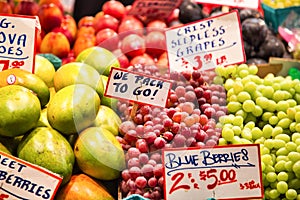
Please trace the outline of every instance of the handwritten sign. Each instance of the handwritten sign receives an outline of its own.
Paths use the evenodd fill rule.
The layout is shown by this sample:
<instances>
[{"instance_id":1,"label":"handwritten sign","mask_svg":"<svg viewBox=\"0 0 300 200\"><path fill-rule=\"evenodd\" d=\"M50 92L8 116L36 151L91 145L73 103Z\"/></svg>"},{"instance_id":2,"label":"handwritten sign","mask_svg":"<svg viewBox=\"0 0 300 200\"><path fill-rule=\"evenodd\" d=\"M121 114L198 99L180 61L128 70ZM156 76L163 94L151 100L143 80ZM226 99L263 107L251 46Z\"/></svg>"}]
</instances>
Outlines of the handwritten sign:
<instances>
[{"instance_id":1,"label":"handwritten sign","mask_svg":"<svg viewBox=\"0 0 300 200\"><path fill-rule=\"evenodd\" d=\"M227 1L221 0L196 0L197 3L203 3L214 4L228 6L244 8L258 9L260 2L259 0L225 0Z\"/></svg>"},{"instance_id":2,"label":"handwritten sign","mask_svg":"<svg viewBox=\"0 0 300 200\"><path fill-rule=\"evenodd\" d=\"M37 32L36 25L37 21L36 17L32 16L8 15L0 15L0 71L2 71L11 68L21 68L30 72L34 73L35 49L35 40Z\"/></svg>"},{"instance_id":3,"label":"handwritten sign","mask_svg":"<svg viewBox=\"0 0 300 200\"><path fill-rule=\"evenodd\" d=\"M159 19L165 19L169 17L175 8L177 8L180 4L182 0L135 0L133 4L131 9L128 14L139 16L146 17L149 19L154 19L152 18Z\"/></svg>"},{"instance_id":4,"label":"handwritten sign","mask_svg":"<svg viewBox=\"0 0 300 200\"><path fill-rule=\"evenodd\" d=\"M38 200L42 200L53 199L55 194L57 191L62 180L62 177L47 170L38 166L34 165L30 163L0 151L0 177L1 183L0 192L0 196L3 199L14 199L29 200L33 199Z\"/></svg>"},{"instance_id":5,"label":"handwritten sign","mask_svg":"<svg viewBox=\"0 0 300 200\"><path fill-rule=\"evenodd\" d=\"M105 92L104 96L115 97L120 99L124 99L136 102L158 106L165 107L171 84L170 82L162 79L151 77L147 75L127 71L123 69L116 68L112 68L110 74L107 86Z\"/></svg>"},{"instance_id":6,"label":"handwritten sign","mask_svg":"<svg viewBox=\"0 0 300 200\"><path fill-rule=\"evenodd\" d=\"M198 69L203 70L213 69L218 65L227 65L241 63L245 62L245 56L239 18L237 10L232 12L209 18L182 26L170 29L165 32L166 36L167 49L170 69L170 71L177 71L194 70Z\"/></svg>"},{"instance_id":7,"label":"handwritten sign","mask_svg":"<svg viewBox=\"0 0 300 200\"><path fill-rule=\"evenodd\" d=\"M207 198L226 199L263 198L263 188L261 172L260 150L258 144L251 144L247 145L239 145L217 146L213 148L206 148L164 149L163 154L165 189L165 200L180 200L185 199L188 195L191 199L206 200Z\"/></svg>"}]
</instances>

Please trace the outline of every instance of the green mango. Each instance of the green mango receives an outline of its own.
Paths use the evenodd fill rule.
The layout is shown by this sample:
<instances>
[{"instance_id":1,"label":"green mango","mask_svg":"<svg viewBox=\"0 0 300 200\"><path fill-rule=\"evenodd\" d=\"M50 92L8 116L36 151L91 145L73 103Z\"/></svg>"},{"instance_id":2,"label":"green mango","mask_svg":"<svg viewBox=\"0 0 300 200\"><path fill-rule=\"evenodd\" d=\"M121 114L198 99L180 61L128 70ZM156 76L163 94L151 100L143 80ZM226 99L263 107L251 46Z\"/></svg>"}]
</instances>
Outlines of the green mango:
<instances>
[{"instance_id":1,"label":"green mango","mask_svg":"<svg viewBox=\"0 0 300 200\"><path fill-rule=\"evenodd\" d=\"M75 156L72 148L68 141L57 131L51 128L47 127L38 127L33 130L23 137L17 149L17 156L22 159L47 169L63 177L62 185L66 183L70 180L72 173L75 161Z\"/></svg>"},{"instance_id":2,"label":"green mango","mask_svg":"<svg viewBox=\"0 0 300 200\"><path fill-rule=\"evenodd\" d=\"M50 92L48 87L44 81L37 75L25 70L18 68L11 68L11 69L0 71L0 87L3 87L9 85L19 85L27 88L33 92L38 98L40 102L42 108L43 107L47 104L50 98Z\"/></svg>"},{"instance_id":3,"label":"green mango","mask_svg":"<svg viewBox=\"0 0 300 200\"><path fill-rule=\"evenodd\" d=\"M0 142L12 155L16 155L17 151L17 148L19 144L22 139L23 135L15 137L0 137Z\"/></svg>"},{"instance_id":4,"label":"green mango","mask_svg":"<svg viewBox=\"0 0 300 200\"><path fill-rule=\"evenodd\" d=\"M41 105L37 96L33 94L31 90L30 90L25 87L18 85L8 85L0 88L0 136L13 137L24 135L28 131L34 128L36 124L40 117Z\"/></svg>"},{"instance_id":5,"label":"green mango","mask_svg":"<svg viewBox=\"0 0 300 200\"><path fill-rule=\"evenodd\" d=\"M47 107L47 118L50 125L61 133L65 135L69 135L78 133L87 127L91 126L95 119L100 105L100 98L96 91L91 87L87 85L83 84L75 84L64 87L57 92L50 101Z\"/></svg>"},{"instance_id":6,"label":"green mango","mask_svg":"<svg viewBox=\"0 0 300 200\"><path fill-rule=\"evenodd\" d=\"M48 127L52 128L48 121L47 116L47 108L43 108L41 111L39 120L38 121L36 125L36 127Z\"/></svg>"},{"instance_id":7,"label":"green mango","mask_svg":"<svg viewBox=\"0 0 300 200\"><path fill-rule=\"evenodd\" d=\"M11 155L11 153L1 142L0 145L0 151Z\"/></svg>"},{"instance_id":8,"label":"green mango","mask_svg":"<svg viewBox=\"0 0 300 200\"><path fill-rule=\"evenodd\" d=\"M118 99L105 96L104 93L101 96L100 94L101 101L101 105L104 105L109 107L113 109L114 110L118 109L117 108ZM103 84L104 88L108 87L107 86L108 80L108 76L102 75L99 76L101 77Z\"/></svg>"},{"instance_id":9,"label":"green mango","mask_svg":"<svg viewBox=\"0 0 300 200\"><path fill-rule=\"evenodd\" d=\"M113 135L117 136L119 133L119 126L122 122L120 118L116 112L112 109L109 107L104 105L100 105L99 110L96 117L94 124L94 126L101 127L106 129L110 131Z\"/></svg>"},{"instance_id":10,"label":"green mango","mask_svg":"<svg viewBox=\"0 0 300 200\"><path fill-rule=\"evenodd\" d=\"M105 128L97 127L89 127L81 132L75 144L74 148L74 152L77 163L79 168L86 174L97 179L104 180L113 180L119 178L121 172L125 167L125 155L121 145L114 135Z\"/></svg>"},{"instance_id":11,"label":"green mango","mask_svg":"<svg viewBox=\"0 0 300 200\"><path fill-rule=\"evenodd\" d=\"M76 58L76 62L82 62L87 64L93 67L101 74L108 76L112 67L120 68L120 64L116 56L110 51L106 49L99 46L94 46L86 49L81 52Z\"/></svg>"}]
</instances>

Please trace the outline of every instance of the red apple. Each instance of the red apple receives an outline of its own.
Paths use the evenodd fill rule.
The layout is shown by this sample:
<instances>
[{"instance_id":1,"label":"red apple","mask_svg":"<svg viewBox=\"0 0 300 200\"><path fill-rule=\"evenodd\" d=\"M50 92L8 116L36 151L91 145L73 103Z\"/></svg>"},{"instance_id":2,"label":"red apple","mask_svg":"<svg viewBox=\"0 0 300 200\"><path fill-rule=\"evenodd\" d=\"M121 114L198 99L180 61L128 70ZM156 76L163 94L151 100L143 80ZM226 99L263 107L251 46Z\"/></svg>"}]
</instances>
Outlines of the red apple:
<instances>
[{"instance_id":1,"label":"red apple","mask_svg":"<svg viewBox=\"0 0 300 200\"><path fill-rule=\"evenodd\" d=\"M19 2L18 3L14 8L14 14L27 15L29 15L33 16L37 15L39 10L39 6L37 2L30 0L23 0Z\"/></svg>"},{"instance_id":2,"label":"red apple","mask_svg":"<svg viewBox=\"0 0 300 200\"><path fill-rule=\"evenodd\" d=\"M115 31L117 31L119 24L119 20L114 17L110 16L112 15L105 14L102 12L100 12L96 14L94 18L94 27L96 32L97 32L105 28L109 28Z\"/></svg>"},{"instance_id":3,"label":"red apple","mask_svg":"<svg viewBox=\"0 0 300 200\"><path fill-rule=\"evenodd\" d=\"M123 40L121 42L120 48L123 53L128 56L132 58L133 57L144 54L146 50L146 48L145 41L143 37L137 34L131 34L126 36L125 36Z\"/></svg>"},{"instance_id":4,"label":"red apple","mask_svg":"<svg viewBox=\"0 0 300 200\"><path fill-rule=\"evenodd\" d=\"M39 53L40 49L40 45L42 40L43 34L44 33L38 32L36 35L36 44L35 42L36 48L36 53Z\"/></svg>"},{"instance_id":5,"label":"red apple","mask_svg":"<svg viewBox=\"0 0 300 200\"><path fill-rule=\"evenodd\" d=\"M117 49L119 44L119 37L117 33L113 30L108 28L106 28L97 32L96 37L96 45L97 45L112 51L113 50Z\"/></svg>"},{"instance_id":6,"label":"red apple","mask_svg":"<svg viewBox=\"0 0 300 200\"><path fill-rule=\"evenodd\" d=\"M96 32L95 34L95 29L91 26L83 26L79 28L77 32L76 38L78 38L82 36L86 37L84 36L86 35L91 35L95 36Z\"/></svg>"},{"instance_id":7,"label":"red apple","mask_svg":"<svg viewBox=\"0 0 300 200\"><path fill-rule=\"evenodd\" d=\"M81 28L83 26L94 26L94 16L85 16L81 18L78 22L78 28Z\"/></svg>"},{"instance_id":8,"label":"red apple","mask_svg":"<svg viewBox=\"0 0 300 200\"><path fill-rule=\"evenodd\" d=\"M125 6L126 14L128 14L128 12L132 9L132 5L127 5Z\"/></svg>"},{"instance_id":9,"label":"red apple","mask_svg":"<svg viewBox=\"0 0 300 200\"><path fill-rule=\"evenodd\" d=\"M72 62L75 62L76 60L76 58L73 51L70 51L70 52L67 57L61 59L62 61L62 65Z\"/></svg>"},{"instance_id":10,"label":"red apple","mask_svg":"<svg viewBox=\"0 0 300 200\"><path fill-rule=\"evenodd\" d=\"M60 26L62 22L64 17L63 13L59 7L55 4L53 3L49 3L51 4L42 4L38 12L38 16L40 21L41 27L46 31L44 32L48 32L55 28Z\"/></svg>"},{"instance_id":11,"label":"red apple","mask_svg":"<svg viewBox=\"0 0 300 200\"><path fill-rule=\"evenodd\" d=\"M110 15L120 20L121 19L123 18L126 13L126 11L125 7L120 1L114 0L109 0L104 3L102 7L102 11L106 14Z\"/></svg>"},{"instance_id":12,"label":"red apple","mask_svg":"<svg viewBox=\"0 0 300 200\"><path fill-rule=\"evenodd\" d=\"M129 61L128 57L124 54L122 53L121 49L117 49L113 51L113 53L117 58L120 64L120 67L123 68L128 68L129 66Z\"/></svg>"},{"instance_id":13,"label":"red apple","mask_svg":"<svg viewBox=\"0 0 300 200\"><path fill-rule=\"evenodd\" d=\"M64 34L67 38L71 46L74 42L74 38L75 39L72 35L70 31L65 27L61 27L61 26L60 27L56 27L50 31L53 32L59 32Z\"/></svg>"},{"instance_id":14,"label":"red apple","mask_svg":"<svg viewBox=\"0 0 300 200\"><path fill-rule=\"evenodd\" d=\"M61 0L39 0L38 3L39 5L48 4L52 3L58 6L62 12L64 12L63 3L62 5Z\"/></svg>"},{"instance_id":15,"label":"red apple","mask_svg":"<svg viewBox=\"0 0 300 200\"><path fill-rule=\"evenodd\" d=\"M0 1L0 13L7 14L11 14L13 13L13 9L11 4L6 2L7 1Z\"/></svg>"},{"instance_id":16,"label":"red apple","mask_svg":"<svg viewBox=\"0 0 300 200\"><path fill-rule=\"evenodd\" d=\"M144 66L155 65L155 62L153 58L149 55L145 53L143 55L139 55L134 57L130 60L130 65L133 66L139 64L143 65Z\"/></svg>"},{"instance_id":17,"label":"red apple","mask_svg":"<svg viewBox=\"0 0 300 200\"><path fill-rule=\"evenodd\" d=\"M55 55L60 58L64 58L65 57L69 54L70 50L70 44L67 38L63 33L57 32L48 32L43 38L40 45L40 52L43 53L51 53Z\"/></svg>"},{"instance_id":18,"label":"red apple","mask_svg":"<svg viewBox=\"0 0 300 200\"><path fill-rule=\"evenodd\" d=\"M146 35L145 40L146 48L146 52L153 57L159 57L162 53L166 51L166 40L165 35L163 32L159 31L152 31Z\"/></svg>"},{"instance_id":19,"label":"red apple","mask_svg":"<svg viewBox=\"0 0 300 200\"><path fill-rule=\"evenodd\" d=\"M180 8L175 8L177 9L174 9L170 15L166 20L167 25L168 24L175 20L178 20L180 10L178 9Z\"/></svg>"},{"instance_id":20,"label":"red apple","mask_svg":"<svg viewBox=\"0 0 300 200\"><path fill-rule=\"evenodd\" d=\"M144 26L142 22L137 18L133 16L129 15L125 16L120 23L120 24L118 28L118 32L121 38L123 38L128 35L133 34L137 34L141 36L144 34Z\"/></svg>"},{"instance_id":21,"label":"red apple","mask_svg":"<svg viewBox=\"0 0 300 200\"><path fill-rule=\"evenodd\" d=\"M181 23L183 22L181 22L178 20L174 20L169 23L169 28L173 27L171 28L175 27L173 28L178 27L184 24Z\"/></svg>"},{"instance_id":22,"label":"red apple","mask_svg":"<svg viewBox=\"0 0 300 200\"><path fill-rule=\"evenodd\" d=\"M68 29L74 39L75 39L77 32L77 24L74 18L74 17L69 14L65 14L61 24L61 27L64 27Z\"/></svg>"},{"instance_id":23,"label":"red apple","mask_svg":"<svg viewBox=\"0 0 300 200\"><path fill-rule=\"evenodd\" d=\"M156 65L160 70L161 72L161 70L165 71L167 70L168 72L169 66L167 53L165 50L165 52L161 54L156 63Z\"/></svg>"},{"instance_id":24,"label":"red apple","mask_svg":"<svg viewBox=\"0 0 300 200\"><path fill-rule=\"evenodd\" d=\"M165 21L158 19L154 20L153 20L148 23L146 27L147 27L147 32L154 31L160 31L164 32L167 28L167 25Z\"/></svg>"}]
</instances>

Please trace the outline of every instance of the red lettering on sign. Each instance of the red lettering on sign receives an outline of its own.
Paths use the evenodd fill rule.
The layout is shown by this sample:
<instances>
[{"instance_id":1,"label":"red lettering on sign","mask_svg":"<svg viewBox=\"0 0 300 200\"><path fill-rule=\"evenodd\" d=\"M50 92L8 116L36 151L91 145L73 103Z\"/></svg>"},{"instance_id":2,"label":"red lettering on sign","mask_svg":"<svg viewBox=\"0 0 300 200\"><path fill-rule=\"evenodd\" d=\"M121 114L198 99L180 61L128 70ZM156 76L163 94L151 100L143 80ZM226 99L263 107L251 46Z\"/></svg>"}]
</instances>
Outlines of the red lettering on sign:
<instances>
[{"instance_id":1,"label":"red lettering on sign","mask_svg":"<svg viewBox=\"0 0 300 200\"><path fill-rule=\"evenodd\" d=\"M201 69L202 68L202 64L201 57L199 56L195 56L194 59L198 64L198 65L197 69Z\"/></svg>"},{"instance_id":2,"label":"red lettering on sign","mask_svg":"<svg viewBox=\"0 0 300 200\"><path fill-rule=\"evenodd\" d=\"M16 61L12 62L12 64L13 68L19 68L24 65L24 61Z\"/></svg>"},{"instance_id":3,"label":"red lettering on sign","mask_svg":"<svg viewBox=\"0 0 300 200\"><path fill-rule=\"evenodd\" d=\"M9 60L0 60L0 65L3 64L3 66L2 71L7 70L9 67Z\"/></svg>"},{"instance_id":4,"label":"red lettering on sign","mask_svg":"<svg viewBox=\"0 0 300 200\"><path fill-rule=\"evenodd\" d=\"M251 181L243 183L240 183L240 188L241 190L250 189L250 190L254 189L261 188L260 183L256 183L254 182L256 181L252 180Z\"/></svg>"},{"instance_id":5,"label":"red lettering on sign","mask_svg":"<svg viewBox=\"0 0 300 200\"><path fill-rule=\"evenodd\" d=\"M6 194L0 194L0 200L4 200L10 196Z\"/></svg>"},{"instance_id":6,"label":"red lettering on sign","mask_svg":"<svg viewBox=\"0 0 300 200\"><path fill-rule=\"evenodd\" d=\"M188 185L183 185L185 184L180 185L179 186L180 180L181 182L184 177L184 173L180 172L175 174L171 177L172 182L173 180L174 182L174 184L172 185L170 190L169 193L170 194L177 190L182 189L189 190L190 188L190 186Z\"/></svg>"},{"instance_id":7,"label":"red lettering on sign","mask_svg":"<svg viewBox=\"0 0 300 200\"><path fill-rule=\"evenodd\" d=\"M221 56L221 57L216 59L216 64L219 65L223 64L226 60L227 59L225 55Z\"/></svg>"}]
</instances>

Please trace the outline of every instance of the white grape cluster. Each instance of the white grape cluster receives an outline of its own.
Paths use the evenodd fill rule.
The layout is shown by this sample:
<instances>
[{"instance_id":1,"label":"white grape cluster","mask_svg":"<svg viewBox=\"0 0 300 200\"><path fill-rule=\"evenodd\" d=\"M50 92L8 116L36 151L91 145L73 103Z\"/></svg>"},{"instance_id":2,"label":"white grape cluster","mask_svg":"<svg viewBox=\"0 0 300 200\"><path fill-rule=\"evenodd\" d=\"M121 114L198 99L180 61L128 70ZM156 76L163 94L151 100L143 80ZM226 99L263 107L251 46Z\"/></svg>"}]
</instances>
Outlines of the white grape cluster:
<instances>
[{"instance_id":1,"label":"white grape cluster","mask_svg":"<svg viewBox=\"0 0 300 200\"><path fill-rule=\"evenodd\" d=\"M216 72L218 76L214 81L223 84L227 92L227 103L228 115L220 117L218 125L222 128L222 136L219 140L219 145L234 144L242 144L259 143L261 148L261 152L262 172L265 195L265 199L295 199L300 200L300 83L299 79L293 79L290 77L276 76L269 74L262 79L257 75L258 67L254 65L241 64L226 67L218 66Z\"/></svg>"}]
</instances>

